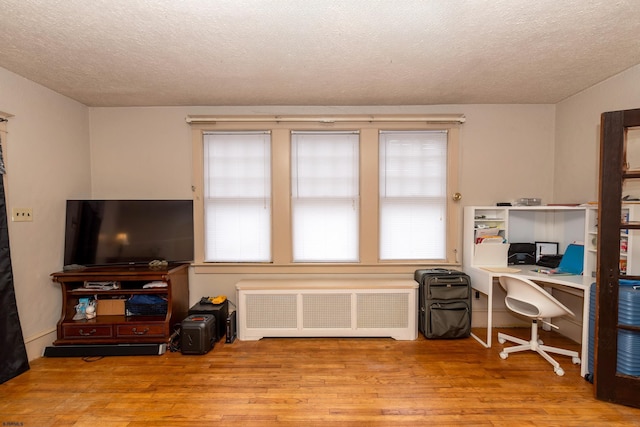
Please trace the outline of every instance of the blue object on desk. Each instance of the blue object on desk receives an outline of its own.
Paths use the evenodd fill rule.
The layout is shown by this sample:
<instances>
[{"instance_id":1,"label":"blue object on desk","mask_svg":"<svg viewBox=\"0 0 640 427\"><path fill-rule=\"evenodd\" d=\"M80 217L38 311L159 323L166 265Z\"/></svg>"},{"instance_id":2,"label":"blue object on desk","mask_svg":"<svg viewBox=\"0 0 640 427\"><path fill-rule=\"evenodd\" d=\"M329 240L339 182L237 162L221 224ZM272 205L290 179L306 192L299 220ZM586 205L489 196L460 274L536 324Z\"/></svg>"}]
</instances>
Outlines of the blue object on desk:
<instances>
[{"instance_id":1,"label":"blue object on desk","mask_svg":"<svg viewBox=\"0 0 640 427\"><path fill-rule=\"evenodd\" d=\"M557 273L565 273L579 275L583 274L584 249L584 245L574 244L569 244L564 254L558 267L555 271Z\"/></svg>"}]
</instances>

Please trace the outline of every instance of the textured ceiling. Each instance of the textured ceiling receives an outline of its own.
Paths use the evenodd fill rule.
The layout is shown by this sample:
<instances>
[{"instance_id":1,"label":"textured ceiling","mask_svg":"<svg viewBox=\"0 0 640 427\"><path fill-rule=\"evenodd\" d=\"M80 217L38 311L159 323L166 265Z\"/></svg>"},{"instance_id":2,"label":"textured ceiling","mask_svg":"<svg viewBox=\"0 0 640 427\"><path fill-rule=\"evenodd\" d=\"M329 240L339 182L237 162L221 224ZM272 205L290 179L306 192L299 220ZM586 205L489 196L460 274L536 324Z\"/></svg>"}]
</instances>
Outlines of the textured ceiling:
<instances>
[{"instance_id":1,"label":"textured ceiling","mask_svg":"<svg viewBox=\"0 0 640 427\"><path fill-rule=\"evenodd\" d=\"M489 103L555 103L640 62L640 0L169 0L2 0L0 15L0 66L90 106L267 105L411 105Z\"/></svg>"}]
</instances>

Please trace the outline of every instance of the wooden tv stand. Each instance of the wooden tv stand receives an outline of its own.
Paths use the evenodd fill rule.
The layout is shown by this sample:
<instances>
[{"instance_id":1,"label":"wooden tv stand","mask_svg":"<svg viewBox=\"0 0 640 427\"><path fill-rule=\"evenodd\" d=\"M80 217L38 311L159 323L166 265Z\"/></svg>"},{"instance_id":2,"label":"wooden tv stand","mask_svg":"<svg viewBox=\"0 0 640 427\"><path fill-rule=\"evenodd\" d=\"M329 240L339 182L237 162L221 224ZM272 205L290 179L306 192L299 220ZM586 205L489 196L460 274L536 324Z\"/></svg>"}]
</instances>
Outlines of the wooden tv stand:
<instances>
[{"instance_id":1,"label":"wooden tv stand","mask_svg":"<svg viewBox=\"0 0 640 427\"><path fill-rule=\"evenodd\" d=\"M76 270L52 273L52 281L60 283L62 294L62 314L57 326L57 339L53 345L111 344L166 343L174 330L174 325L181 322L188 315L188 264L178 264L160 268L152 268L148 266L88 267ZM127 299L133 295L157 295L167 299L167 314L137 315L126 315L122 312L115 314L100 314L100 300L108 301L113 298ZM73 320L79 299L88 297L98 298L98 314L94 319ZM105 290L85 289L85 282L112 282L119 284L119 289ZM153 282L166 282L168 287L143 289L144 285Z\"/></svg>"}]
</instances>

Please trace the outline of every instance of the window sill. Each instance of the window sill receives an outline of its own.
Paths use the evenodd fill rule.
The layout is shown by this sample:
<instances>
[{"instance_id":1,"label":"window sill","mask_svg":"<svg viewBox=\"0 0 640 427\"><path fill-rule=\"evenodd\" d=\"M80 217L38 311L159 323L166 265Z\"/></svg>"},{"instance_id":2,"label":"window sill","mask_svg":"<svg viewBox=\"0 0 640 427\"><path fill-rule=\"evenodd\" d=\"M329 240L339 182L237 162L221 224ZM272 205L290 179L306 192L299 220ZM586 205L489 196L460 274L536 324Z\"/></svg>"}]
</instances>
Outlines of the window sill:
<instances>
[{"instance_id":1,"label":"window sill","mask_svg":"<svg viewBox=\"0 0 640 427\"><path fill-rule=\"evenodd\" d=\"M318 263L283 264L279 265L262 263L232 264L220 263L192 263L195 274L382 274L413 274L417 269L442 267L443 268L459 268L461 264L454 264L422 262L418 263L410 262L405 263L355 264Z\"/></svg>"}]
</instances>

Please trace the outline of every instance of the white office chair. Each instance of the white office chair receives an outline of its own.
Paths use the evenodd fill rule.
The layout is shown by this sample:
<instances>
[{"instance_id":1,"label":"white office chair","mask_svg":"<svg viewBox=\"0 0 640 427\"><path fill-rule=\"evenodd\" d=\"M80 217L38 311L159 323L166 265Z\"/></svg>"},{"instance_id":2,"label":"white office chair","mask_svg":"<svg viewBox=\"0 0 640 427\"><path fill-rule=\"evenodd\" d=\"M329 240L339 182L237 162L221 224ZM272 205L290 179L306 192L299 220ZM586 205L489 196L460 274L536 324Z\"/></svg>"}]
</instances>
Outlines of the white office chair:
<instances>
[{"instance_id":1,"label":"white office chair","mask_svg":"<svg viewBox=\"0 0 640 427\"><path fill-rule=\"evenodd\" d=\"M518 314L532 319L531 340L527 341L502 333L498 333L498 342L504 344L507 340L520 345L504 348L500 355L501 359L506 359L510 353L528 350L536 351L554 367L554 372L559 376L564 375L564 371L560 366L547 352L555 353L572 357L573 364L581 364L578 352L544 345L538 337L538 320L558 329L558 327L549 323L543 319L566 315L575 316L573 312L535 283L523 277L510 275L502 275L499 279L501 285L507 292L505 299L506 306L512 311Z\"/></svg>"}]
</instances>

